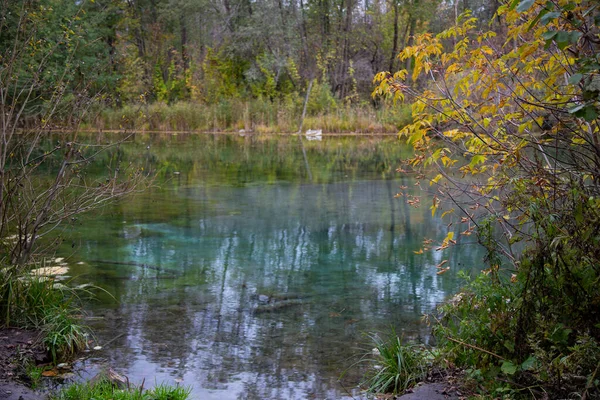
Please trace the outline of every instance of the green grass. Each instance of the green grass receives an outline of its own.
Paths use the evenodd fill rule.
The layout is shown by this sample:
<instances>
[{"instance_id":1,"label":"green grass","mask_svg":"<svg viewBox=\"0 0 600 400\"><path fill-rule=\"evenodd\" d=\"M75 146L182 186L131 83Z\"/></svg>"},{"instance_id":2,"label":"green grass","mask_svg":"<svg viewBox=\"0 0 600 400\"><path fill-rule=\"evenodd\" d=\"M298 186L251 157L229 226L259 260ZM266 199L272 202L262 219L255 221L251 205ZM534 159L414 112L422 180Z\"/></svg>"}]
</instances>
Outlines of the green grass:
<instances>
[{"instance_id":1,"label":"green grass","mask_svg":"<svg viewBox=\"0 0 600 400\"><path fill-rule=\"evenodd\" d=\"M70 289L63 285L57 288L53 280L42 277L32 277L29 273L30 268L10 266L0 270L0 324L6 326L13 326L39 330L43 336L43 342L55 362L67 359L85 346L85 328L74 315L82 313L76 306L79 295L76 290Z\"/></svg>"},{"instance_id":2,"label":"green grass","mask_svg":"<svg viewBox=\"0 0 600 400\"><path fill-rule=\"evenodd\" d=\"M120 389L107 380L101 380L94 384L87 383L82 383L74 384L63 390L59 393L51 397L52 400L184 400L188 399L191 391L188 387L170 386L165 384L161 384L152 389L144 390L136 388L126 389Z\"/></svg>"},{"instance_id":3,"label":"green grass","mask_svg":"<svg viewBox=\"0 0 600 400\"><path fill-rule=\"evenodd\" d=\"M38 388L40 384L42 379L42 374L45 368L36 366L33 362L28 362L25 368L25 373L28 379L29 379L29 383L32 389Z\"/></svg>"},{"instance_id":4,"label":"green grass","mask_svg":"<svg viewBox=\"0 0 600 400\"><path fill-rule=\"evenodd\" d=\"M375 346L369 359L371 366L370 370L366 377L364 384L369 392L374 393L401 393L412 387L425 378L427 373L428 365L432 357L431 353L427 351L424 347L417 345L404 345L399 337L394 332L392 336L389 340L382 340L378 335L370 336Z\"/></svg>"}]
</instances>

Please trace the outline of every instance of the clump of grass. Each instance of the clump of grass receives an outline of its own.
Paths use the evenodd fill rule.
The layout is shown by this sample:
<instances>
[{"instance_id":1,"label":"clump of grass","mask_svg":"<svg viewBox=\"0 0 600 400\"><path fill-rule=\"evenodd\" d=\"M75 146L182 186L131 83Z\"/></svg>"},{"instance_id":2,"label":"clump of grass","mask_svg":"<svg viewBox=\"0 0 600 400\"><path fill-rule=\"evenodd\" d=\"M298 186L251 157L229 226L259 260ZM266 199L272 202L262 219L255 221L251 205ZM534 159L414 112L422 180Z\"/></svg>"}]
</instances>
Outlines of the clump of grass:
<instances>
[{"instance_id":1,"label":"clump of grass","mask_svg":"<svg viewBox=\"0 0 600 400\"><path fill-rule=\"evenodd\" d=\"M43 371L44 371L43 367L37 367L34 363L30 362L25 366L25 373L30 383L31 388L34 389L38 388L41 382L42 376Z\"/></svg>"},{"instance_id":2,"label":"clump of grass","mask_svg":"<svg viewBox=\"0 0 600 400\"><path fill-rule=\"evenodd\" d=\"M385 340L376 335L370 336L375 346L372 352L372 357L368 359L372 363L372 367L366 378L365 385L367 386L367 390L372 393L401 393L412 387L426 378L428 364L431 358L431 354L423 347L419 345L403 344L401 339L394 332L391 339Z\"/></svg>"},{"instance_id":3,"label":"clump of grass","mask_svg":"<svg viewBox=\"0 0 600 400\"><path fill-rule=\"evenodd\" d=\"M72 357L78 351L83 349L86 344L85 340L86 336L85 327L78 323L77 319L73 317L73 309L62 307L58 307L53 309L48 310L45 322L43 326L44 337L44 342L50 353L54 362Z\"/></svg>"},{"instance_id":4,"label":"clump of grass","mask_svg":"<svg viewBox=\"0 0 600 400\"><path fill-rule=\"evenodd\" d=\"M68 358L85 346L85 328L75 316L80 313L76 305L78 298L76 291L63 285L57 286L53 279L43 276L30 276L29 268L10 266L0 270L0 324L7 326L15 326L36 329L42 332L44 344L51 355L55 363Z\"/></svg>"},{"instance_id":5,"label":"clump of grass","mask_svg":"<svg viewBox=\"0 0 600 400\"><path fill-rule=\"evenodd\" d=\"M165 384L161 384L152 389L146 390L135 388L120 389L108 380L103 379L95 383L80 383L74 384L63 390L56 395L52 397L52 400L184 400L188 399L191 392L190 388L179 386L170 386Z\"/></svg>"}]
</instances>

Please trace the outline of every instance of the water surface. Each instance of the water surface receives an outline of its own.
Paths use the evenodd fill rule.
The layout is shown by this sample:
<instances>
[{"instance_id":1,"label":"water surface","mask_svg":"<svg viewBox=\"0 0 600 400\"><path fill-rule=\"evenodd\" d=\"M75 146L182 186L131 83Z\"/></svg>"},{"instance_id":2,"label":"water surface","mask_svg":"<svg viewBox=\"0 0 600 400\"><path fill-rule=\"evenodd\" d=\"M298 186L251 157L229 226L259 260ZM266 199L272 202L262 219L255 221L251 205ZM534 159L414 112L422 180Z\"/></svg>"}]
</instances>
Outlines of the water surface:
<instances>
[{"instance_id":1,"label":"water surface","mask_svg":"<svg viewBox=\"0 0 600 400\"><path fill-rule=\"evenodd\" d=\"M314 177L310 181L296 141L201 136L179 137L138 136L135 142L118 150L126 157L141 160L159 176L153 189L79 220L66 234L70 238L60 255L69 255L77 280L96 284L108 291L89 305L89 321L102 348L80 364L83 377L92 375L105 365L148 387L161 382L191 386L194 399L335 399L358 394L357 384L366 365L357 362L369 349L368 332L390 333L392 327L406 338L429 342L427 327L420 322L422 316L454 293L460 285L456 272L480 269L482 253L464 237L457 246L442 251L428 250L417 256L425 238L440 242L447 232L446 222L431 216L426 195L417 191L413 178L395 173L400 160L408 154L401 144L391 139L331 139L307 145L309 166ZM415 208L395 196L399 192L420 195L423 206ZM451 270L438 276L436 265L446 258Z\"/></svg>"}]
</instances>

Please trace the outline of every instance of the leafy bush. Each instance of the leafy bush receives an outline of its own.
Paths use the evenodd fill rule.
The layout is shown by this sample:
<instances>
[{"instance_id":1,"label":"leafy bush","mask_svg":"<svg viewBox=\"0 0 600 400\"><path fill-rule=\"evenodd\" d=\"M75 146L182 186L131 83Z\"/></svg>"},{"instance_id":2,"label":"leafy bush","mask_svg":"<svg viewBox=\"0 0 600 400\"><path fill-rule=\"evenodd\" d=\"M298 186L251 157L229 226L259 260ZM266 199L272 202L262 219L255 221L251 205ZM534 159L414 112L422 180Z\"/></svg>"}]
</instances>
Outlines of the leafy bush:
<instances>
[{"instance_id":1,"label":"leafy bush","mask_svg":"<svg viewBox=\"0 0 600 400\"><path fill-rule=\"evenodd\" d=\"M537 391L544 391L566 397L572 393L587 393L588 398L600 398L598 368L600 361L600 343L585 330L573 329L576 325L566 325L559 321L565 320L564 314L554 314L550 317L539 312L525 314L530 320L524 333L520 316L526 311L526 287L521 281L522 275L503 281L491 272L487 272L470 281L463 291L438 309L439 314L434 317L433 330L443 358L471 373L470 377L480 380L491 393L511 391L515 396L520 395L526 398L531 395L531 391L520 391L524 387L535 387ZM499 376L506 383L497 386Z\"/></svg>"}]
</instances>

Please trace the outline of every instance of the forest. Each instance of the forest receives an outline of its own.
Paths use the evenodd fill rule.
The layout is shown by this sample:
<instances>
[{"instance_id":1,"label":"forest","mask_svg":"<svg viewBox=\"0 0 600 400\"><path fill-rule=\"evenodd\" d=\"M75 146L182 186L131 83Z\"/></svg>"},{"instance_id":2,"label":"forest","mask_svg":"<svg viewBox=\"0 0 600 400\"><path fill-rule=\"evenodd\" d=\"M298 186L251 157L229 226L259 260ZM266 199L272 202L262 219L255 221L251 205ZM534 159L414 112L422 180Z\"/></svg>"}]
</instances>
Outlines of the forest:
<instances>
[{"instance_id":1,"label":"forest","mask_svg":"<svg viewBox=\"0 0 600 400\"><path fill-rule=\"evenodd\" d=\"M439 32L452 25L461 13L468 9L474 10L482 25L490 22L498 6L496 1L446 3L427 0L403 1L256 1L182 1L141 0L137 1L98 0L81 2L67 1L5 1L3 11L3 31L1 47L8 49L18 34L19 18L27 13L31 19L27 23L36 25L36 32L27 45L35 62L54 44L67 47L68 51L54 51L44 68L44 82L38 89L47 92L59 83L73 90L85 90L87 96L101 96L104 115L98 110L88 120L96 127L110 129L145 123L149 128L173 130L252 129L255 124L268 131L273 124L284 131L295 131L309 83L314 80L307 111L309 116L337 113L347 121L328 122L332 131L367 131L377 129L393 133L411 118L408 110L387 110L382 117L383 100L371 98L373 75L380 71L393 71L401 67L396 53L413 42L415 34L427 31ZM143 103L147 119L141 122L137 110ZM373 128L377 113L382 124ZM42 113L38 110L29 116Z\"/></svg>"}]
</instances>

